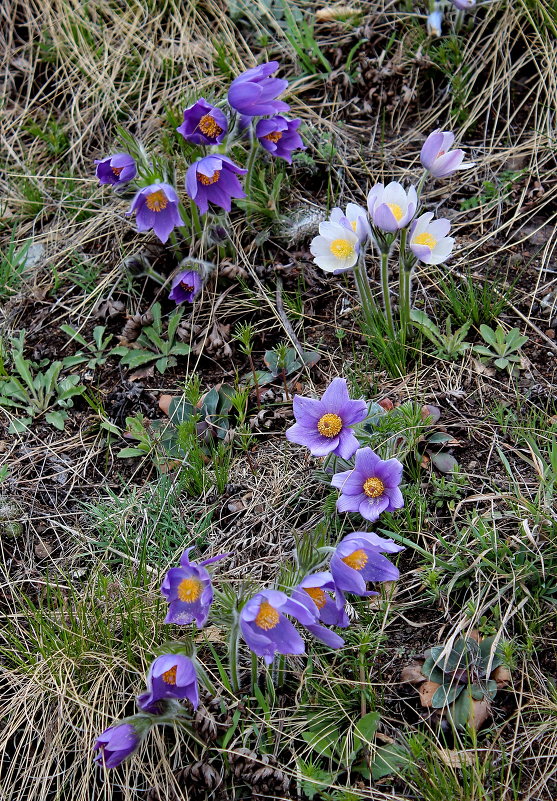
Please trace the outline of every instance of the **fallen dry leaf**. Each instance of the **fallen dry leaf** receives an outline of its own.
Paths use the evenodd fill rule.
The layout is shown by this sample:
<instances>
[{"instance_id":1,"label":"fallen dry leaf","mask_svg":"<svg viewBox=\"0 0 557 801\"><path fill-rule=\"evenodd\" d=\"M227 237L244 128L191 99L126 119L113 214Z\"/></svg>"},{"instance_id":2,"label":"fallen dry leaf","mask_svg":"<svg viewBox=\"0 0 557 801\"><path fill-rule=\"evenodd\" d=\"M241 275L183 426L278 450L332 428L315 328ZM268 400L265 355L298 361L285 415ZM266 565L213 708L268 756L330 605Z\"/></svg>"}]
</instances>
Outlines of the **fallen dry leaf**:
<instances>
[{"instance_id":1,"label":"fallen dry leaf","mask_svg":"<svg viewBox=\"0 0 557 801\"><path fill-rule=\"evenodd\" d=\"M419 691L420 699L422 706L431 707L431 703L433 696L437 690L441 685L438 683L427 680L419 687Z\"/></svg>"},{"instance_id":2,"label":"fallen dry leaf","mask_svg":"<svg viewBox=\"0 0 557 801\"><path fill-rule=\"evenodd\" d=\"M421 670L422 664L414 662L402 668L401 675L401 683L419 684L423 683L426 679Z\"/></svg>"}]
</instances>

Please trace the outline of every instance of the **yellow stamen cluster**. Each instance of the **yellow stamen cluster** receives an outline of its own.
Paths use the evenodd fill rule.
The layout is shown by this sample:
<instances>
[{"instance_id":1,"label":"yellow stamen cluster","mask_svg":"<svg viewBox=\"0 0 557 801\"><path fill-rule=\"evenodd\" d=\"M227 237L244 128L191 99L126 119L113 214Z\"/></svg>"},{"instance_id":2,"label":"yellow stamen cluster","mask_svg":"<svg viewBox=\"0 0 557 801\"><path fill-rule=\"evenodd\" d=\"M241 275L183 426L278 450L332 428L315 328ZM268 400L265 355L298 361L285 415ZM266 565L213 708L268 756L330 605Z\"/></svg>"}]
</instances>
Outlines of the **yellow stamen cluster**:
<instances>
[{"instance_id":1,"label":"yellow stamen cluster","mask_svg":"<svg viewBox=\"0 0 557 801\"><path fill-rule=\"evenodd\" d=\"M197 180L202 184L206 186L211 185L215 183L219 180L220 176L220 171L216 170L213 175L214 176L209 177L197 171Z\"/></svg>"},{"instance_id":2,"label":"yellow stamen cluster","mask_svg":"<svg viewBox=\"0 0 557 801\"><path fill-rule=\"evenodd\" d=\"M271 604L264 600L261 604L257 615L255 618L255 624L260 628L266 631L275 628L279 621L280 617L279 613Z\"/></svg>"},{"instance_id":3,"label":"yellow stamen cluster","mask_svg":"<svg viewBox=\"0 0 557 801\"><path fill-rule=\"evenodd\" d=\"M437 240L430 234L426 232L419 234L412 239L412 244L424 245L433 250L437 244Z\"/></svg>"},{"instance_id":4,"label":"yellow stamen cluster","mask_svg":"<svg viewBox=\"0 0 557 801\"><path fill-rule=\"evenodd\" d=\"M375 498L379 497L383 494L384 490L384 485L382 481L378 478L374 477L370 477L364 482L363 486L363 490L366 495L371 498Z\"/></svg>"},{"instance_id":5,"label":"yellow stamen cluster","mask_svg":"<svg viewBox=\"0 0 557 801\"><path fill-rule=\"evenodd\" d=\"M329 247L332 254L339 259L346 259L350 257L354 254L354 245L348 240L340 238L332 240Z\"/></svg>"},{"instance_id":6,"label":"yellow stamen cluster","mask_svg":"<svg viewBox=\"0 0 557 801\"><path fill-rule=\"evenodd\" d=\"M355 232L357 231L357 227L358 221L357 219L352 221L350 223L353 230Z\"/></svg>"},{"instance_id":7,"label":"yellow stamen cluster","mask_svg":"<svg viewBox=\"0 0 557 801\"><path fill-rule=\"evenodd\" d=\"M325 437L332 438L338 435L341 430L343 425L342 420L338 415L331 413L327 413L320 418L317 424L318 432Z\"/></svg>"},{"instance_id":8,"label":"yellow stamen cluster","mask_svg":"<svg viewBox=\"0 0 557 801\"><path fill-rule=\"evenodd\" d=\"M325 591L320 588L316 587L309 587L307 588L303 588L307 594L311 597L318 609L322 609L326 604L327 598Z\"/></svg>"},{"instance_id":9,"label":"yellow stamen cluster","mask_svg":"<svg viewBox=\"0 0 557 801\"><path fill-rule=\"evenodd\" d=\"M398 204L389 203L385 204L388 206L396 220L398 223L404 215L403 209Z\"/></svg>"},{"instance_id":10,"label":"yellow stamen cluster","mask_svg":"<svg viewBox=\"0 0 557 801\"><path fill-rule=\"evenodd\" d=\"M152 211L159 212L167 207L168 203L168 199L162 190L158 190L146 196L146 204L148 209Z\"/></svg>"},{"instance_id":11,"label":"yellow stamen cluster","mask_svg":"<svg viewBox=\"0 0 557 801\"><path fill-rule=\"evenodd\" d=\"M277 142L281 139L283 135L283 131L273 131L268 134L262 137L273 143Z\"/></svg>"},{"instance_id":12,"label":"yellow stamen cluster","mask_svg":"<svg viewBox=\"0 0 557 801\"><path fill-rule=\"evenodd\" d=\"M176 685L177 666L175 666L170 669L164 672L161 677L165 683L173 686Z\"/></svg>"},{"instance_id":13,"label":"yellow stamen cluster","mask_svg":"<svg viewBox=\"0 0 557 801\"><path fill-rule=\"evenodd\" d=\"M203 588L203 584L198 578L185 578L179 584L177 590L178 598L183 602L192 603L198 600L202 593Z\"/></svg>"},{"instance_id":14,"label":"yellow stamen cluster","mask_svg":"<svg viewBox=\"0 0 557 801\"><path fill-rule=\"evenodd\" d=\"M223 130L209 113L199 119L198 127L202 134L203 134L209 138L213 138L215 139L221 134Z\"/></svg>"},{"instance_id":15,"label":"yellow stamen cluster","mask_svg":"<svg viewBox=\"0 0 557 801\"><path fill-rule=\"evenodd\" d=\"M368 562L368 557L366 553L363 549L359 549L350 554L347 556L342 558L342 560L347 566L356 570L362 570Z\"/></svg>"}]
</instances>

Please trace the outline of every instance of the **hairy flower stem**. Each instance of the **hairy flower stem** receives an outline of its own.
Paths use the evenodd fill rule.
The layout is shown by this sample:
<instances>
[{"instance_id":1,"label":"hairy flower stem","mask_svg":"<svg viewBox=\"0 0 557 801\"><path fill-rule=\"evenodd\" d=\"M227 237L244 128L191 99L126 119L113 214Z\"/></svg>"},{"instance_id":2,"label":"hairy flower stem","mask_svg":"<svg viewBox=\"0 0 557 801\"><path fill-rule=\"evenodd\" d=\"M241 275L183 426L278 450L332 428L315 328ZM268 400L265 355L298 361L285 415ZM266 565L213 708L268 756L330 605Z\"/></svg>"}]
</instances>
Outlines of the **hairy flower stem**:
<instances>
[{"instance_id":1,"label":"hairy flower stem","mask_svg":"<svg viewBox=\"0 0 557 801\"><path fill-rule=\"evenodd\" d=\"M406 267L406 246L408 229L404 228L401 232L399 251L399 309L400 331L401 340L402 344L406 344L408 327L410 323L410 298L409 293L410 291L409 272Z\"/></svg>"},{"instance_id":2,"label":"hairy flower stem","mask_svg":"<svg viewBox=\"0 0 557 801\"><path fill-rule=\"evenodd\" d=\"M257 655L253 652L251 652L251 693L254 698L256 694L256 688L258 685L258 679L259 675L258 666L258 660Z\"/></svg>"},{"instance_id":3,"label":"hairy flower stem","mask_svg":"<svg viewBox=\"0 0 557 801\"><path fill-rule=\"evenodd\" d=\"M386 320L389 333L394 339L396 336L393 319L389 288L388 263L389 254L385 251L381 251L381 266L380 271L382 295Z\"/></svg>"},{"instance_id":4,"label":"hairy flower stem","mask_svg":"<svg viewBox=\"0 0 557 801\"><path fill-rule=\"evenodd\" d=\"M238 665L238 654L240 630L239 629L239 622L236 615L235 619L231 628L229 638L229 655L230 675L232 691L238 694L239 690Z\"/></svg>"},{"instance_id":5,"label":"hairy flower stem","mask_svg":"<svg viewBox=\"0 0 557 801\"><path fill-rule=\"evenodd\" d=\"M365 332L370 335L374 332L375 328L376 307L371 290L365 266L365 252L360 255L356 264L353 269L357 290L359 295L364 322Z\"/></svg>"},{"instance_id":6,"label":"hairy flower stem","mask_svg":"<svg viewBox=\"0 0 557 801\"><path fill-rule=\"evenodd\" d=\"M250 127L250 150L245 167L247 171L245 178L244 191L245 189L247 203L246 212L246 216L249 222L251 214L250 209L250 205L252 202L251 193L253 177L254 165L259 145L258 141L254 134L252 129Z\"/></svg>"}]
</instances>

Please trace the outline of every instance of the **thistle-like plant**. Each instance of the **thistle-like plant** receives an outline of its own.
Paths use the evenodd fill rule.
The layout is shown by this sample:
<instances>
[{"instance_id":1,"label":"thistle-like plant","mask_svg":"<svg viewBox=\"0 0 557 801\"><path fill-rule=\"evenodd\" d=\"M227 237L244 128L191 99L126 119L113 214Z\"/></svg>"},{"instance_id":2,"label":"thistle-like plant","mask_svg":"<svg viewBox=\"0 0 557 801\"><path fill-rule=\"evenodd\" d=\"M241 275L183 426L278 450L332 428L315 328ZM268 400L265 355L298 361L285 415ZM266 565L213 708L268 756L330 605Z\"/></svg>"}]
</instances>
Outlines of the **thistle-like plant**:
<instances>
[{"instance_id":1,"label":"thistle-like plant","mask_svg":"<svg viewBox=\"0 0 557 801\"><path fill-rule=\"evenodd\" d=\"M503 370L507 370L510 375L514 375L520 368L521 357L517 353L527 341L528 337L521 335L519 329L514 328L506 333L500 325L494 330L486 325L481 325L480 330L483 340L491 347L486 347L482 345L474 347L474 351L479 355L482 362L488 362L492 360L496 368Z\"/></svg>"}]
</instances>

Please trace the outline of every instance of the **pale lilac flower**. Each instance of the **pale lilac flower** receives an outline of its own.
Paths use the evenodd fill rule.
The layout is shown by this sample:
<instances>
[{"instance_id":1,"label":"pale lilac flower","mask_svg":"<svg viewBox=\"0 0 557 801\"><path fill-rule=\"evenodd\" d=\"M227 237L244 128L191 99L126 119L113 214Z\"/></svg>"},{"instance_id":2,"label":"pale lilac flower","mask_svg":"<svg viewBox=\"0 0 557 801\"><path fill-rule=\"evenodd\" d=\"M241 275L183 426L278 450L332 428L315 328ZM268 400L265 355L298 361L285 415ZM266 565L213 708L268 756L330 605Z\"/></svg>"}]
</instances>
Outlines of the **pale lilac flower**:
<instances>
[{"instance_id":1,"label":"pale lilac flower","mask_svg":"<svg viewBox=\"0 0 557 801\"><path fill-rule=\"evenodd\" d=\"M418 201L416 190L413 185L406 191L400 183L394 181L385 186L381 183L376 184L368 193L367 203L369 212L373 225L382 230L392 233L407 226L412 219L417 209Z\"/></svg>"},{"instance_id":2,"label":"pale lilac flower","mask_svg":"<svg viewBox=\"0 0 557 801\"><path fill-rule=\"evenodd\" d=\"M247 170L239 167L230 159L226 156L221 154L212 154L199 159L188 168L186 175L186 190L189 196L196 204L203 215L208 211L208 203L211 202L227 211L231 211L231 198L245 198L246 196L237 177L238 174L245 174Z\"/></svg>"},{"instance_id":3,"label":"pale lilac flower","mask_svg":"<svg viewBox=\"0 0 557 801\"><path fill-rule=\"evenodd\" d=\"M139 190L132 201L130 208L125 214L129 215L136 211L136 223L138 231L143 232L152 229L161 242L165 243L174 227L185 225L179 210L179 199L173 187L165 183L155 183Z\"/></svg>"},{"instance_id":4,"label":"pale lilac flower","mask_svg":"<svg viewBox=\"0 0 557 801\"><path fill-rule=\"evenodd\" d=\"M353 230L340 223L326 221L319 224L319 235L312 240L310 247L310 251L314 258L316 264L324 271L339 274L348 271L356 264L359 252L359 237Z\"/></svg>"},{"instance_id":5,"label":"pale lilac flower","mask_svg":"<svg viewBox=\"0 0 557 801\"><path fill-rule=\"evenodd\" d=\"M184 302L192 303L202 287L203 283L201 276L196 270L185 270L180 272L174 277L169 295L169 300L174 300L176 304L180 304Z\"/></svg>"},{"instance_id":6,"label":"pale lilac flower","mask_svg":"<svg viewBox=\"0 0 557 801\"><path fill-rule=\"evenodd\" d=\"M353 432L351 427L365 419L367 414L367 406L365 400L354 400L350 399L345 378L336 377L331 383L320 400L294 395L293 408L296 423L286 431L286 439L309 448L313 456L324 456L332 452L344 459L349 459L359 447L359 443Z\"/></svg>"},{"instance_id":7,"label":"pale lilac flower","mask_svg":"<svg viewBox=\"0 0 557 801\"><path fill-rule=\"evenodd\" d=\"M289 614L304 626L315 624L316 619L306 606L288 597L284 592L276 590L263 590L248 601L240 611L240 626L243 638L250 649L259 656L263 656L267 664L271 664L276 652L283 654L305 654L304 641L294 626L284 615Z\"/></svg>"},{"instance_id":8,"label":"pale lilac flower","mask_svg":"<svg viewBox=\"0 0 557 801\"><path fill-rule=\"evenodd\" d=\"M164 622L185 625L195 621L198 628L202 628L207 621L214 594L210 576L205 566L228 556L230 554L223 554L198 562L189 562L189 552L193 549L188 547L180 559L180 567L172 568L167 572L161 587L161 591L169 603L169 609Z\"/></svg>"},{"instance_id":9,"label":"pale lilac flower","mask_svg":"<svg viewBox=\"0 0 557 801\"><path fill-rule=\"evenodd\" d=\"M255 133L262 147L274 156L282 158L290 164L292 163L292 152L295 150L306 150L300 135L297 131L302 121L299 119L289 119L283 116L278 115L268 119L263 119L258 122L256 128Z\"/></svg>"},{"instance_id":10,"label":"pale lilac flower","mask_svg":"<svg viewBox=\"0 0 557 801\"><path fill-rule=\"evenodd\" d=\"M465 154L462 149L450 150L455 138L453 133L449 131L442 131L438 129L430 134L427 138L421 150L420 156L423 167L435 177L445 177L460 169L467 169L476 165L472 162L464 163Z\"/></svg>"},{"instance_id":11,"label":"pale lilac flower","mask_svg":"<svg viewBox=\"0 0 557 801\"><path fill-rule=\"evenodd\" d=\"M454 246L454 238L446 236L450 229L450 221L445 218L434 220L433 212L426 212L414 221L410 229L409 240L409 247L416 258L426 264L439 264L444 262L449 256Z\"/></svg>"},{"instance_id":12,"label":"pale lilac flower","mask_svg":"<svg viewBox=\"0 0 557 801\"><path fill-rule=\"evenodd\" d=\"M194 663L188 656L178 653L168 653L157 657L151 664L147 678L147 691L137 697L137 704L142 711L152 714L158 714L162 712L160 702L169 699L181 700L186 699L190 701L195 710L199 703L198 681Z\"/></svg>"},{"instance_id":13,"label":"pale lilac flower","mask_svg":"<svg viewBox=\"0 0 557 801\"><path fill-rule=\"evenodd\" d=\"M96 740L92 750L98 751L93 761L109 769L117 767L137 750L148 727L144 717L139 715L125 720L118 724L107 728Z\"/></svg>"},{"instance_id":14,"label":"pale lilac flower","mask_svg":"<svg viewBox=\"0 0 557 801\"><path fill-rule=\"evenodd\" d=\"M228 92L228 101L231 106L242 115L251 116L262 116L278 114L289 110L289 105L276 99L288 86L288 80L268 77L280 67L278 61L271 61L260 65L244 72L233 81Z\"/></svg>"},{"instance_id":15,"label":"pale lilac flower","mask_svg":"<svg viewBox=\"0 0 557 801\"><path fill-rule=\"evenodd\" d=\"M99 180L100 184L106 184L115 185L127 183L135 178L137 174L137 168L136 163L132 156L126 153L120 152L100 160L95 160L96 170L96 176Z\"/></svg>"},{"instance_id":16,"label":"pale lilac flower","mask_svg":"<svg viewBox=\"0 0 557 801\"><path fill-rule=\"evenodd\" d=\"M442 29L443 15L442 11L438 10L434 10L428 14L427 19L427 29L429 36L434 37L440 37L442 33Z\"/></svg>"},{"instance_id":17,"label":"pale lilac flower","mask_svg":"<svg viewBox=\"0 0 557 801\"><path fill-rule=\"evenodd\" d=\"M344 214L341 209L337 207L332 209L330 215L330 222L336 223L340 224L356 233L361 244L371 236L371 230L366 210L362 207L353 203L348 203L346 207L346 211Z\"/></svg>"},{"instance_id":18,"label":"pale lilac flower","mask_svg":"<svg viewBox=\"0 0 557 801\"><path fill-rule=\"evenodd\" d=\"M451 0L452 4L459 10L470 10L476 6L476 0Z\"/></svg>"},{"instance_id":19,"label":"pale lilac flower","mask_svg":"<svg viewBox=\"0 0 557 801\"><path fill-rule=\"evenodd\" d=\"M377 520L381 513L404 507L403 497L398 485L401 483L403 464L395 458L383 461L371 448L367 447L355 451L355 467L351 470L341 472L334 475L331 482L333 486L341 490L341 495L337 501L336 507L339 512L358 512L366 519L372 521Z\"/></svg>"},{"instance_id":20,"label":"pale lilac flower","mask_svg":"<svg viewBox=\"0 0 557 801\"><path fill-rule=\"evenodd\" d=\"M395 553L405 549L389 539L384 539L372 532L361 532L357 531L350 534L339 543L331 559L330 567L337 593L337 601L344 602L344 593L349 592L362 596L376 595L375 591L367 591L366 582L371 581L375 582L392 581L399 579L399 570L380 552Z\"/></svg>"},{"instance_id":21,"label":"pale lilac flower","mask_svg":"<svg viewBox=\"0 0 557 801\"><path fill-rule=\"evenodd\" d=\"M184 121L176 130L189 142L199 145L213 145L221 143L228 131L228 122L224 113L218 108L207 102L204 97L184 110Z\"/></svg>"}]
</instances>

